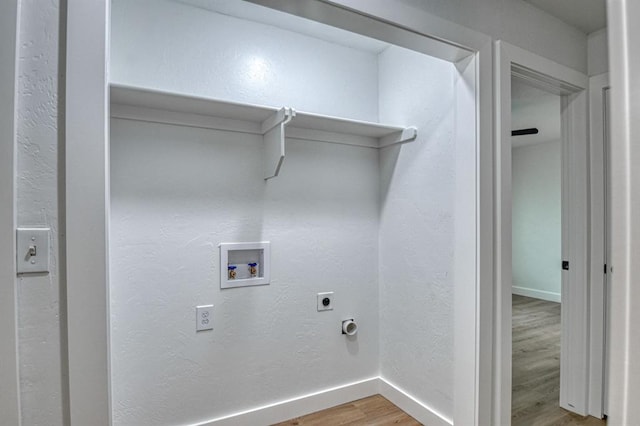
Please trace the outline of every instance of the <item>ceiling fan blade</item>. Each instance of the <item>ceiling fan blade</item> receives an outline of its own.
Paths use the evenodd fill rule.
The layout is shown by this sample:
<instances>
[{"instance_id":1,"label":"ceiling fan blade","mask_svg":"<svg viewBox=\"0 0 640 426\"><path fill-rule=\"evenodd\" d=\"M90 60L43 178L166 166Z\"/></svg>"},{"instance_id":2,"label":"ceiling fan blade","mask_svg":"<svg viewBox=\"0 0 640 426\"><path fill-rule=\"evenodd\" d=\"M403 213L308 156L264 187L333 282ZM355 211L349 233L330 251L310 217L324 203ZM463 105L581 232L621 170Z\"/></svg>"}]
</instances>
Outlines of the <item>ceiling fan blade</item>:
<instances>
[{"instance_id":1,"label":"ceiling fan blade","mask_svg":"<svg viewBox=\"0 0 640 426\"><path fill-rule=\"evenodd\" d=\"M514 136L530 135L539 133L539 130L536 128L528 128L526 129L512 130L511 135Z\"/></svg>"}]
</instances>

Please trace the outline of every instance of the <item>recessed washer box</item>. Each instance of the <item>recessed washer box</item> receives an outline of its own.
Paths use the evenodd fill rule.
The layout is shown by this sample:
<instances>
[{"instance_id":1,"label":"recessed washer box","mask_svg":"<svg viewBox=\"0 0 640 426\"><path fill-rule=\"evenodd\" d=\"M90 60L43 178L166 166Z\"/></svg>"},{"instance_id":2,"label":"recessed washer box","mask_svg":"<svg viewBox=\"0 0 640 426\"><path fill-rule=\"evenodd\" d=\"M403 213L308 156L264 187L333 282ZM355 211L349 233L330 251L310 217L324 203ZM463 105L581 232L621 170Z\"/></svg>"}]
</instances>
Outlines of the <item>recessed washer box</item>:
<instances>
[{"instance_id":1,"label":"recessed washer box","mask_svg":"<svg viewBox=\"0 0 640 426\"><path fill-rule=\"evenodd\" d=\"M228 243L220 243L220 283L221 288L230 288L262 285L266 285L270 284L270 242L266 241L262 242Z\"/></svg>"}]
</instances>

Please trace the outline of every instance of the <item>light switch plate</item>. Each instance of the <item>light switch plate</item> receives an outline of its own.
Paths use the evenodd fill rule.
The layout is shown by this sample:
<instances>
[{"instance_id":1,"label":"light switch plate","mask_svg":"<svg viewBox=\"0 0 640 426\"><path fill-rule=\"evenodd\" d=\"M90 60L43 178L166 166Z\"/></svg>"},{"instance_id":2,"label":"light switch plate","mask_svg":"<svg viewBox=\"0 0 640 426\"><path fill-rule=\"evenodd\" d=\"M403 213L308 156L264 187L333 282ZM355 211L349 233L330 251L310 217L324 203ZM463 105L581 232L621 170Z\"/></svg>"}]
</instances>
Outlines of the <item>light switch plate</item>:
<instances>
[{"instance_id":1,"label":"light switch plate","mask_svg":"<svg viewBox=\"0 0 640 426\"><path fill-rule=\"evenodd\" d=\"M17 273L44 273L49 272L50 232L50 228L18 228L16 237L17 243Z\"/></svg>"},{"instance_id":2,"label":"light switch plate","mask_svg":"<svg viewBox=\"0 0 640 426\"><path fill-rule=\"evenodd\" d=\"M204 305L202 306L196 306L196 331L213 330L213 305Z\"/></svg>"}]
</instances>

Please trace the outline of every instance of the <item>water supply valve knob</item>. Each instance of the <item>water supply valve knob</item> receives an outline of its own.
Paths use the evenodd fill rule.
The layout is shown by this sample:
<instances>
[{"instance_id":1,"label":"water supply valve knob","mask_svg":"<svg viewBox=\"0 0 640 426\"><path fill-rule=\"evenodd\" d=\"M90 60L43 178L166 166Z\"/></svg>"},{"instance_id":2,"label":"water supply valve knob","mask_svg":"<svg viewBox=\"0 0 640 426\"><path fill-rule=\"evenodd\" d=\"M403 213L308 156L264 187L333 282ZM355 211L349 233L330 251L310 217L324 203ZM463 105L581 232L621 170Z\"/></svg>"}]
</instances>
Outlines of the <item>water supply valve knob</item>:
<instances>
[{"instance_id":1,"label":"water supply valve knob","mask_svg":"<svg viewBox=\"0 0 640 426\"><path fill-rule=\"evenodd\" d=\"M229 265L228 268L228 279L232 280L235 279L236 279L236 270L237 266L233 265Z\"/></svg>"}]
</instances>

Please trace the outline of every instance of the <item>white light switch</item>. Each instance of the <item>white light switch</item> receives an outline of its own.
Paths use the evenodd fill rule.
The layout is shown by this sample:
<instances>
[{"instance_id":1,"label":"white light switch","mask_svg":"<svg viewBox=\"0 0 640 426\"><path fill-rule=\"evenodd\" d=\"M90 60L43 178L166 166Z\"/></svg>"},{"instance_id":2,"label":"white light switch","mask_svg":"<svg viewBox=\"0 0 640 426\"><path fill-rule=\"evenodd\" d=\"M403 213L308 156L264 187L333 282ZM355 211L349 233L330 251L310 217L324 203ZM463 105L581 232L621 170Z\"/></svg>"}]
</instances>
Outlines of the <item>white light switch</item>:
<instances>
[{"instance_id":1,"label":"white light switch","mask_svg":"<svg viewBox=\"0 0 640 426\"><path fill-rule=\"evenodd\" d=\"M196 331L200 331L209 330L213 329L213 305L205 305L201 306L196 306Z\"/></svg>"},{"instance_id":2,"label":"white light switch","mask_svg":"<svg viewBox=\"0 0 640 426\"><path fill-rule=\"evenodd\" d=\"M49 272L49 251L50 228L18 228L16 237L17 239L17 273L36 273Z\"/></svg>"}]
</instances>

